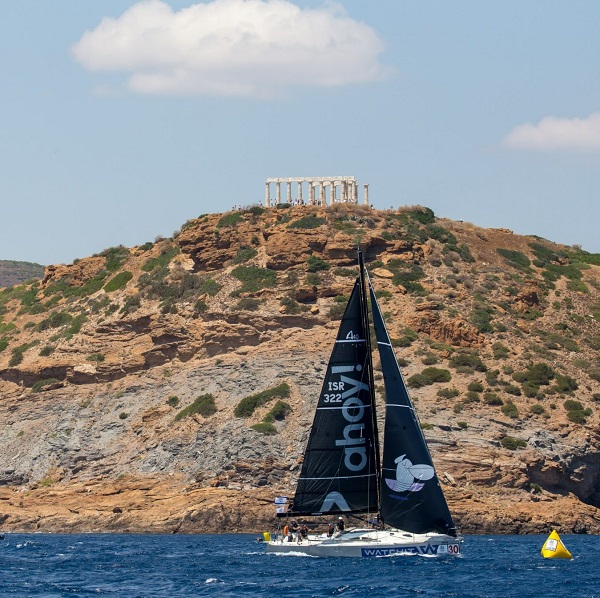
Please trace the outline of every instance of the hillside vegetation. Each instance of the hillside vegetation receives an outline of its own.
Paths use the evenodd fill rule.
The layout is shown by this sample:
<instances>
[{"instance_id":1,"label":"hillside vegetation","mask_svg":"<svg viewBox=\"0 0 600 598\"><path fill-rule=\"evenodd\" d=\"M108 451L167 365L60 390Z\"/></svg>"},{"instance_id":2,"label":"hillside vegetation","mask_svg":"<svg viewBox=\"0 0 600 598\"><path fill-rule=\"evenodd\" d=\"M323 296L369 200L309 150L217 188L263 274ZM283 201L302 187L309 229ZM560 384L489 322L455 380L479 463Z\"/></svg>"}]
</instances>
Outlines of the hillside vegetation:
<instances>
[{"instance_id":1,"label":"hillside vegetation","mask_svg":"<svg viewBox=\"0 0 600 598\"><path fill-rule=\"evenodd\" d=\"M17 285L35 278L42 278L44 273L44 266L37 264L28 262L7 260L0 260L0 288Z\"/></svg>"},{"instance_id":2,"label":"hillside vegetation","mask_svg":"<svg viewBox=\"0 0 600 598\"><path fill-rule=\"evenodd\" d=\"M256 205L231 213L203 215L186 223L175 236L132 248L114 247L66 266L47 266L44 278L0 290L0 498L5 488L7 499L0 503L0 522L12 529L98 529L182 531L262 528L272 517L272 496L292 493L327 359L356 273L356 245L361 246L402 368L453 512L466 532L543 532L551 524L573 532L600 532L600 357L600 256L539 238L437 218L430 209L419 206L383 211L346 203L326 208L282 205L267 209ZM383 401L383 379L376 373L378 400ZM86 487L96 499L95 508L86 497Z\"/></svg>"}]
</instances>

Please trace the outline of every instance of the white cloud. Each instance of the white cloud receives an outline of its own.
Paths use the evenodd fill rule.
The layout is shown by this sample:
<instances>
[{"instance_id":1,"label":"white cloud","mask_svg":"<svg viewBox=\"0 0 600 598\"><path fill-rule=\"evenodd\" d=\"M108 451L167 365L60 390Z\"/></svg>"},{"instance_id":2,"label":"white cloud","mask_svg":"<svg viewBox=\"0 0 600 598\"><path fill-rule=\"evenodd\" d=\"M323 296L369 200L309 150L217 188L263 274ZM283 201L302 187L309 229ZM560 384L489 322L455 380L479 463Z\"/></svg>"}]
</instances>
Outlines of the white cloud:
<instances>
[{"instance_id":1,"label":"white cloud","mask_svg":"<svg viewBox=\"0 0 600 598\"><path fill-rule=\"evenodd\" d=\"M536 125L528 123L517 126L503 139L503 146L513 149L527 149L543 151L564 150L595 151L600 149L600 112L592 114L586 118L566 118L548 117L544 118Z\"/></svg>"},{"instance_id":2,"label":"white cloud","mask_svg":"<svg viewBox=\"0 0 600 598\"><path fill-rule=\"evenodd\" d=\"M383 50L382 43L373 29L348 17L341 7L329 4L322 9L302 9L288 0L216 0L175 11L162 0L144 0L134 5L117 18L104 18L95 29L86 32L72 48L72 54L83 67L91 71L123 72L128 74L128 90L146 94L215 95L271 97L292 86L337 86L371 81L380 78L384 72L377 58Z\"/></svg>"}]
</instances>

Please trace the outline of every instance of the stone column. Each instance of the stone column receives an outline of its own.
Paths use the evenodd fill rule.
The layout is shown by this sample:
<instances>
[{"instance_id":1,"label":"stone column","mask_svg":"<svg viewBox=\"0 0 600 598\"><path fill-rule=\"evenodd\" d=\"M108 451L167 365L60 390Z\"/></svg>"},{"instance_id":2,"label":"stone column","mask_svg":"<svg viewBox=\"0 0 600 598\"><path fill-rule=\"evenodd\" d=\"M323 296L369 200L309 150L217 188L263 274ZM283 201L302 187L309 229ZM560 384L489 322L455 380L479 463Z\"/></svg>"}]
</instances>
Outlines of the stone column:
<instances>
[{"instance_id":1,"label":"stone column","mask_svg":"<svg viewBox=\"0 0 600 598\"><path fill-rule=\"evenodd\" d=\"M336 203L336 188L335 181L331 181L330 184L330 205L332 205Z\"/></svg>"},{"instance_id":2,"label":"stone column","mask_svg":"<svg viewBox=\"0 0 600 598\"><path fill-rule=\"evenodd\" d=\"M267 207L270 207L270 184L266 183L265 203L266 208Z\"/></svg>"},{"instance_id":3,"label":"stone column","mask_svg":"<svg viewBox=\"0 0 600 598\"><path fill-rule=\"evenodd\" d=\"M315 188L314 183L313 181L309 181L309 203L312 205L316 204L315 203Z\"/></svg>"},{"instance_id":4,"label":"stone column","mask_svg":"<svg viewBox=\"0 0 600 598\"><path fill-rule=\"evenodd\" d=\"M298 195L298 203L299 205L303 205L302 188L302 181L298 181L297 185Z\"/></svg>"},{"instance_id":5,"label":"stone column","mask_svg":"<svg viewBox=\"0 0 600 598\"><path fill-rule=\"evenodd\" d=\"M348 189L346 181L342 181L341 186L341 196L342 194L341 201L346 203L347 199Z\"/></svg>"},{"instance_id":6,"label":"stone column","mask_svg":"<svg viewBox=\"0 0 600 598\"><path fill-rule=\"evenodd\" d=\"M319 205L324 206L322 205L326 205L325 198L325 187L324 182L321 182L320 186L319 201Z\"/></svg>"},{"instance_id":7,"label":"stone column","mask_svg":"<svg viewBox=\"0 0 600 598\"><path fill-rule=\"evenodd\" d=\"M357 183L358 182L354 181L351 183L352 187L352 199L353 203L358 203L358 196Z\"/></svg>"},{"instance_id":8,"label":"stone column","mask_svg":"<svg viewBox=\"0 0 600 598\"><path fill-rule=\"evenodd\" d=\"M281 202L281 185L280 181L277 181L276 184L276 205L279 205Z\"/></svg>"},{"instance_id":9,"label":"stone column","mask_svg":"<svg viewBox=\"0 0 600 598\"><path fill-rule=\"evenodd\" d=\"M291 190L291 181L287 181L286 196L286 203L290 204L292 203Z\"/></svg>"},{"instance_id":10,"label":"stone column","mask_svg":"<svg viewBox=\"0 0 600 598\"><path fill-rule=\"evenodd\" d=\"M368 192L369 184L364 184L364 203L365 205L369 205L369 197Z\"/></svg>"}]
</instances>

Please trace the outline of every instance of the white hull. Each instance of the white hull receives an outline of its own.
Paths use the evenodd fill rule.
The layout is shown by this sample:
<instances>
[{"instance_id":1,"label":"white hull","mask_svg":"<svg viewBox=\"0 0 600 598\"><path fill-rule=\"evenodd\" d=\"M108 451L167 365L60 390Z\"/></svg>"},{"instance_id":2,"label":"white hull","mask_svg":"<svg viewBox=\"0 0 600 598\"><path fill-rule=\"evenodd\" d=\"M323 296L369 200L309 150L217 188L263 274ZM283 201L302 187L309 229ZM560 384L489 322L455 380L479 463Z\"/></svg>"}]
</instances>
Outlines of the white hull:
<instances>
[{"instance_id":1,"label":"white hull","mask_svg":"<svg viewBox=\"0 0 600 598\"><path fill-rule=\"evenodd\" d=\"M397 554L437 556L459 556L461 539L438 533L413 534L399 530L382 531L363 528L355 528L336 534L329 538L325 536L312 536L300 542L295 541L289 542L283 536L279 535L267 543L267 553L292 553L323 557L383 557Z\"/></svg>"}]
</instances>

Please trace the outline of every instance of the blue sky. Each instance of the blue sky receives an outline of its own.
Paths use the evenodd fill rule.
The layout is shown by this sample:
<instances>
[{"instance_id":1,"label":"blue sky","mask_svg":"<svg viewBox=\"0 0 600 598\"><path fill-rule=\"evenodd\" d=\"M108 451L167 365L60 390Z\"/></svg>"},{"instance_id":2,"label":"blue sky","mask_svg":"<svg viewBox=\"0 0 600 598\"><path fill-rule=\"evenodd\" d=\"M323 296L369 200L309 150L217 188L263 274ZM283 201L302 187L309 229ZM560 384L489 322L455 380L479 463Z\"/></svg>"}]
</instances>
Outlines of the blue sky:
<instances>
[{"instance_id":1,"label":"blue sky","mask_svg":"<svg viewBox=\"0 0 600 598\"><path fill-rule=\"evenodd\" d=\"M23 0L0 3L0 258L64 264L121 243L130 246L174 233L189 218L263 201L266 177L352 175L369 186L370 199L377 209L419 204L429 206L438 216L465 220L484 227L502 227L599 252L600 180L600 3L594 0L506 0L502 2L475 0L215 0L209 1Z\"/></svg>"}]
</instances>

